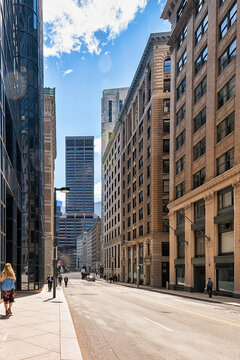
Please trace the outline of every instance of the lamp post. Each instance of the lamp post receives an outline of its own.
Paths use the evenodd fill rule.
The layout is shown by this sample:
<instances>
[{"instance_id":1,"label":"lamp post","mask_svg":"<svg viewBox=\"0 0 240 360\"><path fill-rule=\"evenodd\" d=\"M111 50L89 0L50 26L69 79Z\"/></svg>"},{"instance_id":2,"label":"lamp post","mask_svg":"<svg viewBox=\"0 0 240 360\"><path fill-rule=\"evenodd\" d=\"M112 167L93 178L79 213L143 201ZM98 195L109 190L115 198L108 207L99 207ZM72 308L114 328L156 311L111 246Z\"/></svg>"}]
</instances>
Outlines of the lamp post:
<instances>
[{"instance_id":1,"label":"lamp post","mask_svg":"<svg viewBox=\"0 0 240 360\"><path fill-rule=\"evenodd\" d=\"M54 188L54 238L53 257L53 298L56 298L56 294L57 276L57 246L58 244L56 230L56 211L57 205L56 196L56 192L59 191L63 193L68 193L70 192L70 188L68 187L62 187L60 188Z\"/></svg>"}]
</instances>

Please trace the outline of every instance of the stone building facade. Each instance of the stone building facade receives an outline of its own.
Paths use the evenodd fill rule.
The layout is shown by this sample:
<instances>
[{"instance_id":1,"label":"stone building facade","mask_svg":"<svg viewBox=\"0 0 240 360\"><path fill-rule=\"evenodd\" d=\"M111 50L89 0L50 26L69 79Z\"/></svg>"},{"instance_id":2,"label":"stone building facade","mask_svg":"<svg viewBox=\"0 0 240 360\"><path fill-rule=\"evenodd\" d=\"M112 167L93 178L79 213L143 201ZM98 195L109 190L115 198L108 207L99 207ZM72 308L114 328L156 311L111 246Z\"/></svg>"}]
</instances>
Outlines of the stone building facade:
<instances>
[{"instance_id":1,"label":"stone building facade","mask_svg":"<svg viewBox=\"0 0 240 360\"><path fill-rule=\"evenodd\" d=\"M122 216L121 215L121 179L122 181L121 172L121 123L119 122L116 126L115 130L113 133L111 140L108 145L102 160L103 166L103 216L102 220L103 232L103 252L104 272L107 278L111 277L116 274L119 280L123 281L121 274L121 246L122 242L121 227Z\"/></svg>"},{"instance_id":2,"label":"stone building facade","mask_svg":"<svg viewBox=\"0 0 240 360\"><path fill-rule=\"evenodd\" d=\"M55 88L45 88L44 91L44 153L45 157L44 162L44 176L45 206L44 220L45 228L45 251L44 276L45 282L48 275L53 273L52 263L53 255L54 233L54 173L56 154L56 124L55 101Z\"/></svg>"},{"instance_id":3,"label":"stone building facade","mask_svg":"<svg viewBox=\"0 0 240 360\"><path fill-rule=\"evenodd\" d=\"M240 150L240 109L239 105L240 99L240 0L230 0L194 1L190 0L172 1L168 0L161 17L169 20L172 25L172 33L170 37L172 74L171 78L170 163L170 264L170 287L194 291L203 291L208 277L212 278L215 291L240 297Z\"/></svg>"},{"instance_id":4,"label":"stone building facade","mask_svg":"<svg viewBox=\"0 0 240 360\"><path fill-rule=\"evenodd\" d=\"M128 93L123 110L120 117L121 129L121 141L122 205L122 281L158 287L165 287L168 280L169 257L168 250L168 211L167 206L169 199L169 142L170 102L170 53L168 43L170 33L151 34Z\"/></svg>"}]
</instances>

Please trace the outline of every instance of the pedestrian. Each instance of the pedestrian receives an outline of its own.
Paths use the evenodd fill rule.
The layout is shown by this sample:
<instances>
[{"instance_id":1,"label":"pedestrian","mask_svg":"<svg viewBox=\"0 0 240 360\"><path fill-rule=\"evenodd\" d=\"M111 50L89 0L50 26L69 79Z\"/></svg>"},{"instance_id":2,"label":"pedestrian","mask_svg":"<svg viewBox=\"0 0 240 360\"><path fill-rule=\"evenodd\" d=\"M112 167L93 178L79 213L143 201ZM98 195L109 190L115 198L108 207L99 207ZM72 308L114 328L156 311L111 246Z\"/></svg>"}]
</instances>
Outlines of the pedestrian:
<instances>
[{"instance_id":1,"label":"pedestrian","mask_svg":"<svg viewBox=\"0 0 240 360\"><path fill-rule=\"evenodd\" d=\"M53 282L53 277L50 273L47 279L48 283L48 291L50 291L50 293L52 288Z\"/></svg>"},{"instance_id":2,"label":"pedestrian","mask_svg":"<svg viewBox=\"0 0 240 360\"><path fill-rule=\"evenodd\" d=\"M210 279L212 278L208 278L207 285L207 291L209 298L212 298L213 284L212 280Z\"/></svg>"},{"instance_id":3,"label":"pedestrian","mask_svg":"<svg viewBox=\"0 0 240 360\"><path fill-rule=\"evenodd\" d=\"M62 283L62 276L61 273L58 277L58 281L60 287Z\"/></svg>"},{"instance_id":4,"label":"pedestrian","mask_svg":"<svg viewBox=\"0 0 240 360\"><path fill-rule=\"evenodd\" d=\"M113 280L115 282L117 282L117 275L115 273Z\"/></svg>"},{"instance_id":5,"label":"pedestrian","mask_svg":"<svg viewBox=\"0 0 240 360\"><path fill-rule=\"evenodd\" d=\"M66 275L64 278L65 287L67 287L68 281L68 277Z\"/></svg>"},{"instance_id":6,"label":"pedestrian","mask_svg":"<svg viewBox=\"0 0 240 360\"><path fill-rule=\"evenodd\" d=\"M106 278L106 273L103 278L104 278L105 281L107 277Z\"/></svg>"},{"instance_id":7,"label":"pedestrian","mask_svg":"<svg viewBox=\"0 0 240 360\"><path fill-rule=\"evenodd\" d=\"M0 277L0 282L2 282L2 296L4 303L6 315L12 315L12 311L11 310L15 295L15 285L16 277L13 269L10 263L6 263Z\"/></svg>"},{"instance_id":8,"label":"pedestrian","mask_svg":"<svg viewBox=\"0 0 240 360\"><path fill-rule=\"evenodd\" d=\"M113 277L110 277L109 279L111 284L113 281Z\"/></svg>"}]
</instances>

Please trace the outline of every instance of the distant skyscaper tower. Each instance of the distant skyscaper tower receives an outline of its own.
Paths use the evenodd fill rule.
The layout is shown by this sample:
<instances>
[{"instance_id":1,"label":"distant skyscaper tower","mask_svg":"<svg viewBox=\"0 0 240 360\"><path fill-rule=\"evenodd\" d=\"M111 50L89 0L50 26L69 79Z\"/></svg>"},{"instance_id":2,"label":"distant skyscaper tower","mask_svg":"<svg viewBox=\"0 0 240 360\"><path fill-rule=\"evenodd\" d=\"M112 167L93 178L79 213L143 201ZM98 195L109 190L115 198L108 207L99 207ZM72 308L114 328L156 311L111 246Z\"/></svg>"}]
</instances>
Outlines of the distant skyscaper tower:
<instances>
[{"instance_id":1,"label":"distant skyscaper tower","mask_svg":"<svg viewBox=\"0 0 240 360\"><path fill-rule=\"evenodd\" d=\"M90 136L87 137L78 136L74 137L66 137L66 186L70 188L70 192L66 195L66 214L59 218L59 250L66 251L76 247L76 240L80 233L88 230L96 220L98 217L94 215L94 137Z\"/></svg>"},{"instance_id":2,"label":"distant skyscaper tower","mask_svg":"<svg viewBox=\"0 0 240 360\"><path fill-rule=\"evenodd\" d=\"M66 186L72 190L67 194L66 201L66 212L94 213L94 137L82 137L66 137Z\"/></svg>"}]
</instances>

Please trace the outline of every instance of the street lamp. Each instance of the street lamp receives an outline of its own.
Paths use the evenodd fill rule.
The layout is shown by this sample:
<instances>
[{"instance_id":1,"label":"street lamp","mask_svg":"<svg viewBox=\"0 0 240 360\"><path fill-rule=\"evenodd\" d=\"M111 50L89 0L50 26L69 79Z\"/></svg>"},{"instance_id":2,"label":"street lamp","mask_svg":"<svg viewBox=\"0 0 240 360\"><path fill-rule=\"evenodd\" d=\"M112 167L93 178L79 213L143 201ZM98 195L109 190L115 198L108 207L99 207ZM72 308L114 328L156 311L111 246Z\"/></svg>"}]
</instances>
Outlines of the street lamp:
<instances>
[{"instance_id":1,"label":"street lamp","mask_svg":"<svg viewBox=\"0 0 240 360\"><path fill-rule=\"evenodd\" d=\"M63 187L59 188L54 188L54 239L53 258L53 298L56 298L56 294L57 276L57 243L56 224L56 211L57 205L56 196L56 192L59 191L63 193L68 193L70 192L70 188L68 187Z\"/></svg>"}]
</instances>

